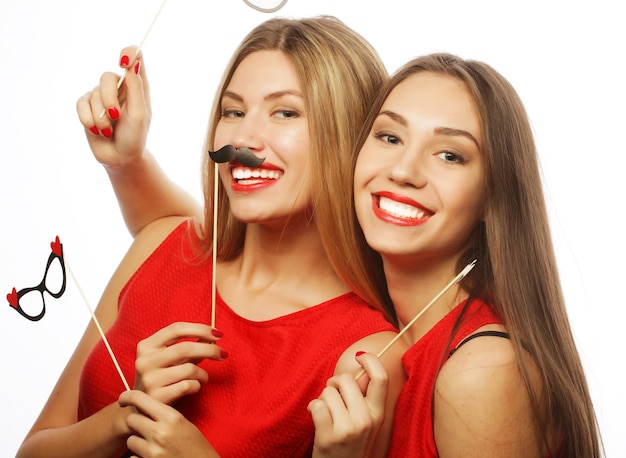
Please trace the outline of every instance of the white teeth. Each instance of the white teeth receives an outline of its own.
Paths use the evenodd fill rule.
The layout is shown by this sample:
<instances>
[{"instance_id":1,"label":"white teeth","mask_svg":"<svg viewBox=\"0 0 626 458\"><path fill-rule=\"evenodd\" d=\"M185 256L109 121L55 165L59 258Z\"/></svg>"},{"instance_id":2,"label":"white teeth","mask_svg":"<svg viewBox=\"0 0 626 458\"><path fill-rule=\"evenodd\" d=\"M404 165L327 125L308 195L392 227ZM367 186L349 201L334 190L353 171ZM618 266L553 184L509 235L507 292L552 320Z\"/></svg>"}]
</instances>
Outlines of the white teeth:
<instances>
[{"instance_id":1,"label":"white teeth","mask_svg":"<svg viewBox=\"0 0 626 458\"><path fill-rule=\"evenodd\" d=\"M395 216L410 219L421 219L425 217L426 213L424 210L389 199L381 196L379 199L379 208L384 211Z\"/></svg>"},{"instance_id":2,"label":"white teeth","mask_svg":"<svg viewBox=\"0 0 626 458\"><path fill-rule=\"evenodd\" d=\"M245 167L237 167L232 169L231 173L233 178L237 180L244 180L252 178L256 178L276 180L282 177L282 172L277 170L259 169L257 168L253 169Z\"/></svg>"}]
</instances>

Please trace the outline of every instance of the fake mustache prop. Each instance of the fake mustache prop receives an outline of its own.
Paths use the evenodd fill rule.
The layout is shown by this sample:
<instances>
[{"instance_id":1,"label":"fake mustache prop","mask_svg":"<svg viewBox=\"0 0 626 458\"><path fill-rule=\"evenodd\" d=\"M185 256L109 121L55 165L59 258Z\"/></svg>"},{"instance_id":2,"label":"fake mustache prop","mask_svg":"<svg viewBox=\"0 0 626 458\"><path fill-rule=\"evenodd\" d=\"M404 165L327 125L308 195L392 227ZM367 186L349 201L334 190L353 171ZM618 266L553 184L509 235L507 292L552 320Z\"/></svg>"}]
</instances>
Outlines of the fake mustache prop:
<instances>
[{"instance_id":1,"label":"fake mustache prop","mask_svg":"<svg viewBox=\"0 0 626 458\"><path fill-rule=\"evenodd\" d=\"M257 167L263 163L266 158L258 158L248 147L242 147L238 149L231 145L227 145L214 152L209 150L208 152L210 159L217 163L224 163L236 160L242 165L253 168ZM215 328L216 281L217 247L218 242L217 237L218 199L218 185L219 181L218 172L218 167L214 167L214 171L213 208L213 238L212 261L213 262L211 295L212 299L211 316L211 326Z\"/></svg>"},{"instance_id":2,"label":"fake mustache prop","mask_svg":"<svg viewBox=\"0 0 626 458\"><path fill-rule=\"evenodd\" d=\"M243 165L249 167L257 167L264 162L265 158L258 158L248 147L242 147L237 149L231 145L227 145L214 152L209 150L208 153L210 157L214 162L219 163L229 162L232 160L236 160Z\"/></svg>"}]
</instances>

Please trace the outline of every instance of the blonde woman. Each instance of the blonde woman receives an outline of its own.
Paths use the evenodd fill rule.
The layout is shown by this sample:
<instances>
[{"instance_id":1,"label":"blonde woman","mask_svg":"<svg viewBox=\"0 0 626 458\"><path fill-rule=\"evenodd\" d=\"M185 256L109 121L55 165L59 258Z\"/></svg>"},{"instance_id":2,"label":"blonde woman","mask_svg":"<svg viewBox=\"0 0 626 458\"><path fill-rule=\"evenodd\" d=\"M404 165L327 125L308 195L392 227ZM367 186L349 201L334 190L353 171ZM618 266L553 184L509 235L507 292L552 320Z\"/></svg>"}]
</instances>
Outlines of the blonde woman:
<instances>
[{"instance_id":1,"label":"blonde woman","mask_svg":"<svg viewBox=\"0 0 626 458\"><path fill-rule=\"evenodd\" d=\"M323 17L299 20L274 19L261 24L246 37L230 62L216 97L206 147L213 151L225 146L244 147L266 160L256 171L235 162L219 164L220 190L216 305L211 303L212 199L214 163L204 158L205 205L203 218L193 221L179 215L155 219L149 204L163 176L144 146L151 112L144 61L131 62L132 48L122 52L121 63L131 68L119 95L116 89L117 76L105 73L99 87L78 101L78 113L95 156L106 165L136 239L103 294L97 312L132 390L126 393L95 328L90 325L41 414L20 449L18 456L111 456L129 451L140 456L293 456L330 456L345 439L367 433L367 440L355 441L344 454L382 456L387 448L394 402L402 384L401 347L381 365L367 352L376 353L395 333L382 277L365 271L352 235L354 222L346 208L351 200L351 150L370 103L386 77L383 64L367 42L335 18ZM373 409L371 422L335 421L340 394L352 409ZM370 376L362 388L350 383L361 363ZM132 200L134 186L145 189L145 200ZM218 329L208 326L213 305ZM310 407L309 402L319 396L327 402ZM158 212L168 214L167 197ZM192 203L183 213L196 211Z\"/></svg>"}]
</instances>

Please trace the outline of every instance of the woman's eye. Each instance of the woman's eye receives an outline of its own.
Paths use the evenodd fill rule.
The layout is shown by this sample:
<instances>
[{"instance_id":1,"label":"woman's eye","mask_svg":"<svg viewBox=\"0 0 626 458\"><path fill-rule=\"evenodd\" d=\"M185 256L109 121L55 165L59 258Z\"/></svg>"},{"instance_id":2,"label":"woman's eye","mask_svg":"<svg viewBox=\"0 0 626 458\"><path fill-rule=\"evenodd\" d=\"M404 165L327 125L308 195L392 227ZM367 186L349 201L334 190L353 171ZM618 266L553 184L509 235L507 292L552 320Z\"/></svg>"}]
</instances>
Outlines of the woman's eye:
<instances>
[{"instance_id":1,"label":"woman's eye","mask_svg":"<svg viewBox=\"0 0 626 458\"><path fill-rule=\"evenodd\" d=\"M299 116L299 112L292 110L279 110L275 112L275 116L278 118L283 119L289 119L294 118Z\"/></svg>"},{"instance_id":2,"label":"woman's eye","mask_svg":"<svg viewBox=\"0 0 626 458\"><path fill-rule=\"evenodd\" d=\"M222 117L225 118L242 118L246 115L241 111L235 110L223 110L222 113Z\"/></svg>"},{"instance_id":3,"label":"woman's eye","mask_svg":"<svg viewBox=\"0 0 626 458\"><path fill-rule=\"evenodd\" d=\"M449 151L444 151L439 153L436 155L446 162L455 163L463 163L465 162L464 158L460 154Z\"/></svg>"},{"instance_id":4,"label":"woman's eye","mask_svg":"<svg viewBox=\"0 0 626 458\"><path fill-rule=\"evenodd\" d=\"M391 134L384 133L380 132L382 133L377 133L375 134L375 138L379 139L384 142L396 145L397 144L401 144L401 142L399 138Z\"/></svg>"}]
</instances>

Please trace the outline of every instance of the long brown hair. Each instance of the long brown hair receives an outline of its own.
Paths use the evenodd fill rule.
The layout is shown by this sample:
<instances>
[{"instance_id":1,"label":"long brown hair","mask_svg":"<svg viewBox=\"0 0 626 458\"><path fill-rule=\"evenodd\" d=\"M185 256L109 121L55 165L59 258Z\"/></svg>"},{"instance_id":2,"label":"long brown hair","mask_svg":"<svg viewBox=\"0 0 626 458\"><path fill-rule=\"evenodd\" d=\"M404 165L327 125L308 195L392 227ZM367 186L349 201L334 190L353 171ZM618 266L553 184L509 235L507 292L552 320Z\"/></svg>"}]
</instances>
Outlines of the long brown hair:
<instances>
[{"instance_id":1,"label":"long brown hair","mask_svg":"<svg viewBox=\"0 0 626 458\"><path fill-rule=\"evenodd\" d=\"M518 363L536 413L544 406L547 414L544 431L550 431L565 440L558 453L570 457L600 457L601 441L596 418L584 372L575 344L567 315L551 238L536 149L527 113L517 93L507 80L487 64L443 53L437 53L412 60L394 74L376 100L359 138L358 146L363 144L382 105L393 88L413 74L426 71L447 75L462 81L471 93L478 109L481 122L485 163L484 204L483 220L473 237L474 244L460 259L458 271L473 259L479 259L476 267L462 285L471 296L481 295L502 319L514 345ZM528 357L533 358L541 374L543 386L539 390L530 383ZM377 263L378 259L370 255L370 262ZM356 237L363 239L358 230Z\"/></svg>"},{"instance_id":2,"label":"long brown hair","mask_svg":"<svg viewBox=\"0 0 626 458\"><path fill-rule=\"evenodd\" d=\"M365 269L361 257L361 249L352 236L355 223L349 210L352 203L352 153L358 134L375 96L388 76L381 59L368 42L336 18L327 15L313 18L297 19L275 18L262 23L250 32L233 55L223 77L214 102L205 148L213 148L215 130L221 116L221 98L239 64L250 54L263 50L280 50L290 59L297 73L304 95L311 136L309 173L312 181L312 218L317 226L327 256L338 275L356 293L366 301L383 311L393 321L393 308L388 296L382 270L372 271ZM246 225L233 217L223 185L219 182L218 223L218 259L231 260L242 252ZM203 251L208 254L212 248L214 164L206 155L203 160L204 222L196 228L201 238Z\"/></svg>"}]
</instances>

